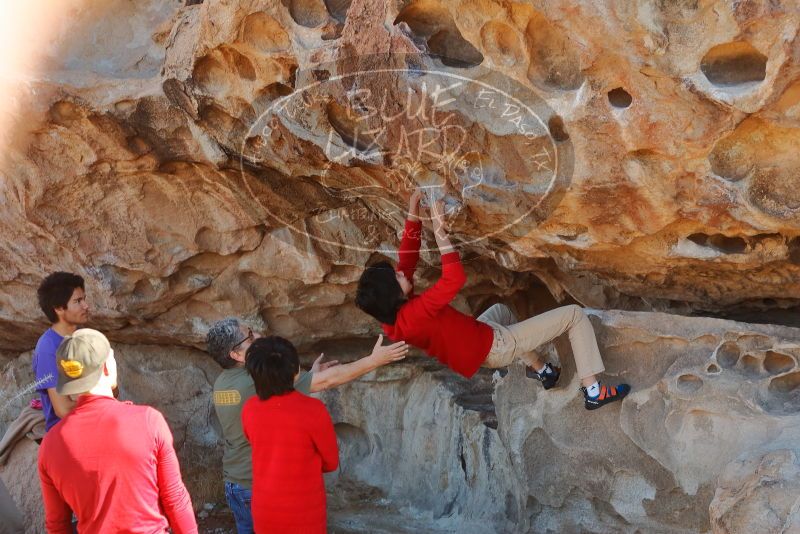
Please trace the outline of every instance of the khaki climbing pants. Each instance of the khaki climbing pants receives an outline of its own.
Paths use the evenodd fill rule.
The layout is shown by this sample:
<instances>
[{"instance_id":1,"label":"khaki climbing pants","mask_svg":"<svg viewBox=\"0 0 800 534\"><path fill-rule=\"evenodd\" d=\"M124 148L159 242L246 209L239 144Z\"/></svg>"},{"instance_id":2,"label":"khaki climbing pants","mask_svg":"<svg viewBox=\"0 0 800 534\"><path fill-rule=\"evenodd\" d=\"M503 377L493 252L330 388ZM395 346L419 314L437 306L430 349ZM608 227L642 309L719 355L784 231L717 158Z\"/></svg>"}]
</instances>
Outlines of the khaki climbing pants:
<instances>
[{"instance_id":1,"label":"khaki climbing pants","mask_svg":"<svg viewBox=\"0 0 800 534\"><path fill-rule=\"evenodd\" d=\"M578 377L582 379L604 372L604 367L592 325L580 306L574 305L560 307L519 322L509 307L503 304L495 304L477 318L494 329L494 338L491 349L482 366L490 368L508 367L515 359L520 359L530 366L538 358L533 351L539 346L552 340L567 331L575 358Z\"/></svg>"}]
</instances>

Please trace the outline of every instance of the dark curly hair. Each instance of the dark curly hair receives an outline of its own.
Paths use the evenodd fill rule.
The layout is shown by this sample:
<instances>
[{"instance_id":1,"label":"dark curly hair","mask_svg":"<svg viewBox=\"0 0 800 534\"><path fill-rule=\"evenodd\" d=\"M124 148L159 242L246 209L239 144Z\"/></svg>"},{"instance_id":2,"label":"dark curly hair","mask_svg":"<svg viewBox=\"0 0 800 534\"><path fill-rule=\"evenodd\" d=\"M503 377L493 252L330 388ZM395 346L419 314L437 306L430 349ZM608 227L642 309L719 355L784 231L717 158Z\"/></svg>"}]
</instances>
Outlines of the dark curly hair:
<instances>
[{"instance_id":1,"label":"dark curly hair","mask_svg":"<svg viewBox=\"0 0 800 534\"><path fill-rule=\"evenodd\" d=\"M224 369L234 368L238 362L229 356L234 346L243 342L239 319L229 317L214 323L207 333L206 340L208 354Z\"/></svg>"},{"instance_id":2,"label":"dark curly hair","mask_svg":"<svg viewBox=\"0 0 800 534\"><path fill-rule=\"evenodd\" d=\"M389 262L381 261L366 268L359 280L355 302L357 307L384 324L394 324L398 310L407 301L399 283L396 278L395 270Z\"/></svg>"},{"instance_id":3,"label":"dark curly hair","mask_svg":"<svg viewBox=\"0 0 800 534\"><path fill-rule=\"evenodd\" d=\"M72 273L62 272L54 272L46 277L39 286L37 293L39 306L50 322L54 324L58 322L58 316L55 311L56 308L66 308L75 289L79 288L85 290L84 283L84 279L80 276Z\"/></svg>"}]
</instances>

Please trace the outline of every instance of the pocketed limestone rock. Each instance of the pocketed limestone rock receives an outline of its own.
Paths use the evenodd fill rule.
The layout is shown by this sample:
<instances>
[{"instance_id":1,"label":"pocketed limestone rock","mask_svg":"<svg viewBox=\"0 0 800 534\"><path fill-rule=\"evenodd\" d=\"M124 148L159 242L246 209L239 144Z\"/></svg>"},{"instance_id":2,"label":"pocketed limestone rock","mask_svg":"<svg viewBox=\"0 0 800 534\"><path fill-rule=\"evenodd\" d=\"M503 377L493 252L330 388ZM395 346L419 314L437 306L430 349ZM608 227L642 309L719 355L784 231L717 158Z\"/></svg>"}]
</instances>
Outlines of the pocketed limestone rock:
<instances>
[{"instance_id":1,"label":"pocketed limestone rock","mask_svg":"<svg viewBox=\"0 0 800 534\"><path fill-rule=\"evenodd\" d=\"M785 310L797 304L800 221L797 195L798 57L794 45L800 20L797 10L768 3L644 2L603 6L591 1L561 0L534 6L479 0L405 2L293 0L95 3L79 0L18 20L26 45L13 62L0 137L3 141L0 235L0 348L31 347L42 324L34 292L46 273L60 269L85 275L97 325L133 343L198 344L217 314L245 315L305 344L367 333L370 322L352 307L353 283L375 249L393 255L410 187L436 181L447 195L452 231L464 255L484 264L469 279L487 294L514 292L491 273L504 270L538 277L555 294L593 307L723 314L793 321ZM445 103L433 72L517 97L513 106L459 89ZM527 105L532 111L530 125L511 115ZM425 265L437 265L436 254L423 254ZM555 175L542 182L543 166Z\"/></svg>"},{"instance_id":2,"label":"pocketed limestone rock","mask_svg":"<svg viewBox=\"0 0 800 534\"><path fill-rule=\"evenodd\" d=\"M797 457L797 450L783 450L771 451L763 456L757 455L729 464L721 474L714 498L709 509L714 534L725 534L742 532L787 533L800 531L800 464Z\"/></svg>"},{"instance_id":3,"label":"pocketed limestone rock","mask_svg":"<svg viewBox=\"0 0 800 534\"><path fill-rule=\"evenodd\" d=\"M539 383L525 377L523 365L515 364L506 373L483 370L471 380L461 379L425 358L383 368L357 382L321 394L336 424L342 453L341 470L330 482L335 492L337 480L355 480L379 488L397 507L405 504L431 520L431 525L475 532L598 532L631 531L677 533L714 532L741 533L759 531L759 518L788 527L764 532L791 532L796 513L796 461L800 412L789 378L774 386L781 377L792 376L800 349L798 329L663 314L595 311L590 312L607 369L602 379L608 383L629 382L634 390L625 400L590 413L584 409L569 345L565 337L543 348L542 354L563 365L560 387L544 392Z\"/></svg>"}]
</instances>

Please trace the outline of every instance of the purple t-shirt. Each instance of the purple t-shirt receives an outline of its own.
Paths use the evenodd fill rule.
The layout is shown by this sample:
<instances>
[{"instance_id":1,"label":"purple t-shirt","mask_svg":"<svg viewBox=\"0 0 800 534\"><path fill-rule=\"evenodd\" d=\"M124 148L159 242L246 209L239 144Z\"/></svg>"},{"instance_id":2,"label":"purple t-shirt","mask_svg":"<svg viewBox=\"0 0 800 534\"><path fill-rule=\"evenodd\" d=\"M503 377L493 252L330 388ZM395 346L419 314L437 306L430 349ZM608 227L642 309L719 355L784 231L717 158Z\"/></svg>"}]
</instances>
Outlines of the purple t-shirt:
<instances>
[{"instance_id":1,"label":"purple t-shirt","mask_svg":"<svg viewBox=\"0 0 800 534\"><path fill-rule=\"evenodd\" d=\"M45 432L60 421L54 410L46 389L56 387L58 378L56 359L56 352L63 338L51 328L46 331L39 339L35 349L32 364L34 374L41 400L45 419Z\"/></svg>"}]
</instances>

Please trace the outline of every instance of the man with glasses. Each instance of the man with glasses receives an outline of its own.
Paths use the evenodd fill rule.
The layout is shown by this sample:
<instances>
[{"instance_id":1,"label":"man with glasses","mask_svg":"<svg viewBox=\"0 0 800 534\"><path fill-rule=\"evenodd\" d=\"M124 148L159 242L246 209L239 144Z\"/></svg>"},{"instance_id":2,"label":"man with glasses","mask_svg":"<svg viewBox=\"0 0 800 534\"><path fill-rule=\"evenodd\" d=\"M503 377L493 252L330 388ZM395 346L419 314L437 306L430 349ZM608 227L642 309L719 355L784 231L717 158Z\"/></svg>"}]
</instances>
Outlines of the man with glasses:
<instances>
[{"instance_id":1,"label":"man with glasses","mask_svg":"<svg viewBox=\"0 0 800 534\"><path fill-rule=\"evenodd\" d=\"M224 369L214 384L214 407L221 425L224 439L223 465L226 499L234 515L238 534L253 534L253 527L250 505L252 480L251 447L242 430L241 411L245 401L255 394L255 386L244 366L246 352L254 340L261 337L235 318L227 318L213 324L207 335L207 348L209 355ZM322 391L351 381L379 367L404 358L408 351L408 346L403 342L382 347L383 335L379 337L371 354L353 362L339 365L336 361L322 363L323 354L315 361L310 371L300 374L294 385L294 389L304 394Z\"/></svg>"}]
</instances>

